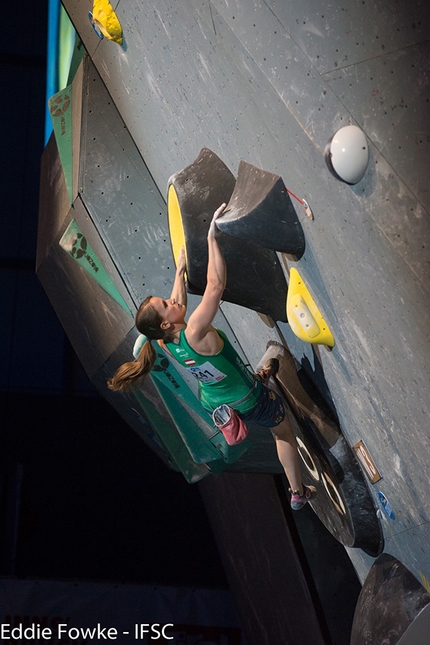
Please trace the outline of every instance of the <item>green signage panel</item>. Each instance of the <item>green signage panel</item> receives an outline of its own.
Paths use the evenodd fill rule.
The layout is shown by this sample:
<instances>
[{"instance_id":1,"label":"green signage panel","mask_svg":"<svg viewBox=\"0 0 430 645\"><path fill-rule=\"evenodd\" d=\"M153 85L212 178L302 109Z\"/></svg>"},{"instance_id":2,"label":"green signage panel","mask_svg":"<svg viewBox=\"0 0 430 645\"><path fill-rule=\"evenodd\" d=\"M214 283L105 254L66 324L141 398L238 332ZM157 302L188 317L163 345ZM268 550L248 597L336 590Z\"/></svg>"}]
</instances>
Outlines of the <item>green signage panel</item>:
<instances>
[{"instance_id":1,"label":"green signage panel","mask_svg":"<svg viewBox=\"0 0 430 645\"><path fill-rule=\"evenodd\" d=\"M54 132L68 192L69 199L72 204L73 200L73 180L72 125L72 86L70 85L65 88L51 97L48 102L48 105L53 125Z\"/></svg>"},{"instance_id":2,"label":"green signage panel","mask_svg":"<svg viewBox=\"0 0 430 645\"><path fill-rule=\"evenodd\" d=\"M132 316L132 313L119 292L116 286L112 281L103 265L88 242L75 220L72 220L59 242L60 246L90 275L95 279L104 290L107 293L128 313Z\"/></svg>"}]
</instances>

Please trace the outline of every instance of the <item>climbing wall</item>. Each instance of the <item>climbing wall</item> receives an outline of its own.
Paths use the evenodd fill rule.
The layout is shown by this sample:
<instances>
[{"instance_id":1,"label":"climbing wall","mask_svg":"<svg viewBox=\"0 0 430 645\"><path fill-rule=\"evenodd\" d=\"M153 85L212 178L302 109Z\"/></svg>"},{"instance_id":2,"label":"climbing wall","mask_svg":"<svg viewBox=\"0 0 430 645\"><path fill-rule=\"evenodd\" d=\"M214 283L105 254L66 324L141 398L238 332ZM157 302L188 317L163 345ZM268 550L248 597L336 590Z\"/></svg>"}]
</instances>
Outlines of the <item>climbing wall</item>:
<instances>
[{"instance_id":1,"label":"climbing wall","mask_svg":"<svg viewBox=\"0 0 430 645\"><path fill-rule=\"evenodd\" d=\"M429 46L426 32L430 8L426 2L366 5L348 2L250 3L245 0L177 3L171 0L148 3L120 0L115 7L124 35L123 46L97 37L88 21L89 2L66 0L64 4L163 199L170 176L189 165L203 147L213 150L236 176L241 160L282 177L287 187L311 205L315 220L308 219L300 203L293 201L305 234L305 251L298 262L282 256L286 277L291 266L298 267L337 342L331 352L299 341L286 322L277 322L232 303L224 303L220 325L228 329L253 367L263 355L268 340L286 341L300 365L312 378L339 419L343 435L351 447L363 441L382 478L368 485L384 526L385 548L427 584L430 577L428 548L430 523L428 415L430 409L427 316L429 281L428 244L429 232L427 176L429 164L428 125L429 78L428 74ZM368 140L371 161L362 182L352 187L338 181L328 171L323 154L327 141L338 128L351 123L362 128ZM166 272L172 260L166 237L150 248L152 256ZM364 551L350 551L362 580L374 561ZM131 287L140 298L142 286L133 276L140 258L127 258ZM114 228L107 203L98 216ZM111 182L119 181L112 159ZM380 503L380 492L390 507Z\"/></svg>"}]
</instances>

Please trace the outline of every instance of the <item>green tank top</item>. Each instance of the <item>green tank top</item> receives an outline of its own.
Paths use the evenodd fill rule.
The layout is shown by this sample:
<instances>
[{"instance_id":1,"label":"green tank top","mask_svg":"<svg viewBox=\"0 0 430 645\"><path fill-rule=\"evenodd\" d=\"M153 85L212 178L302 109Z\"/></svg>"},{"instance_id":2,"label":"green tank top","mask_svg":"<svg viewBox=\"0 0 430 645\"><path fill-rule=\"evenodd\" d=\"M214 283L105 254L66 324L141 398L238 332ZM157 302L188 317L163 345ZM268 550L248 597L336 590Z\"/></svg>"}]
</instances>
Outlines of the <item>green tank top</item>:
<instances>
[{"instance_id":1,"label":"green tank top","mask_svg":"<svg viewBox=\"0 0 430 645\"><path fill-rule=\"evenodd\" d=\"M179 343L165 343L174 358L198 380L199 398L203 406L211 411L221 404L226 404L242 413L248 412L254 408L259 399L261 392L261 383L248 369L225 335L221 330L216 330L223 341L223 346L219 353L213 356L201 355L191 348L186 339L183 329L179 337Z\"/></svg>"}]
</instances>

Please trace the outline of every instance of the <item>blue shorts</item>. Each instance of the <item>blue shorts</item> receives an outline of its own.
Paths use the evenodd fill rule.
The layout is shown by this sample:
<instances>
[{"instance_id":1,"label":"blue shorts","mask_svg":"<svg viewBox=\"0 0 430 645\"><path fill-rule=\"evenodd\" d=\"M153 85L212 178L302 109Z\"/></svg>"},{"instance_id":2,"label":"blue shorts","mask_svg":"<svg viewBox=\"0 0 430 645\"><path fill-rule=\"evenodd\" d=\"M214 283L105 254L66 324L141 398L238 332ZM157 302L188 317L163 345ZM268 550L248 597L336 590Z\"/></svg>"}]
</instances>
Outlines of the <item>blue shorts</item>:
<instances>
[{"instance_id":1,"label":"blue shorts","mask_svg":"<svg viewBox=\"0 0 430 645\"><path fill-rule=\"evenodd\" d=\"M261 395L259 400L255 407L250 411L239 415L245 423L249 421L254 422L263 427L274 427L278 425L284 420L285 414L285 410L283 402L280 396L275 392L263 385Z\"/></svg>"}]
</instances>

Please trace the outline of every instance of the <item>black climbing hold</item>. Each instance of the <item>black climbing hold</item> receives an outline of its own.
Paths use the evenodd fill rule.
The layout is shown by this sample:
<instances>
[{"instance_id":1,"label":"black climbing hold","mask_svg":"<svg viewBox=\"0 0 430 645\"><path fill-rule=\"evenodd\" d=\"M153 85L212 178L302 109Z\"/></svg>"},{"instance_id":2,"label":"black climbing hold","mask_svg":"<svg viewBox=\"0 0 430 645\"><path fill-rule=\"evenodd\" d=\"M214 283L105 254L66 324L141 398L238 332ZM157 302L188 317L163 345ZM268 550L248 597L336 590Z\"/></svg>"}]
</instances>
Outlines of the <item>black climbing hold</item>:
<instances>
[{"instance_id":1,"label":"black climbing hold","mask_svg":"<svg viewBox=\"0 0 430 645\"><path fill-rule=\"evenodd\" d=\"M428 642L428 636L430 632L430 594L413 574L398 560L393 556L387 553L382 553L374 563L364 583L358 600L353 622L350 645L370 645L378 643L390 645L409 645Z\"/></svg>"},{"instance_id":2,"label":"black climbing hold","mask_svg":"<svg viewBox=\"0 0 430 645\"><path fill-rule=\"evenodd\" d=\"M220 205L229 201L235 187L235 177L218 156L205 147L194 162L171 177L168 183L168 208L170 233L173 252L176 258L178 246L185 245L187 260L188 292L202 295L206 286L207 256L207 235L213 214ZM283 271L276 253L255 243L218 232L217 239L227 264L227 283L223 300L252 309L280 321L286 321L286 306L287 284Z\"/></svg>"},{"instance_id":3,"label":"black climbing hold","mask_svg":"<svg viewBox=\"0 0 430 645\"><path fill-rule=\"evenodd\" d=\"M280 176L256 167L242 160L239 165L237 182L228 205L228 211L219 221L218 225L221 231L233 236L256 243L269 249L294 255L298 259L303 255L305 248L305 242L304 233L295 209L287 192L284 182Z\"/></svg>"}]
</instances>

